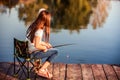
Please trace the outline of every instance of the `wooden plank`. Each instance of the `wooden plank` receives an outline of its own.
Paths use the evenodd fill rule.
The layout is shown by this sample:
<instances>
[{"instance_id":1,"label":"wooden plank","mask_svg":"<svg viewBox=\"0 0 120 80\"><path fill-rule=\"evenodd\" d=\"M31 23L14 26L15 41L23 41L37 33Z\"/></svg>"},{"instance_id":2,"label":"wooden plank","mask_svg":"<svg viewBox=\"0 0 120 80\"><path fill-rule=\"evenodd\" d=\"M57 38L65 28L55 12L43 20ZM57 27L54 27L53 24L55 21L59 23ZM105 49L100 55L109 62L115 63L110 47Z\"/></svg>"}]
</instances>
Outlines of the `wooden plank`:
<instances>
[{"instance_id":1,"label":"wooden plank","mask_svg":"<svg viewBox=\"0 0 120 80\"><path fill-rule=\"evenodd\" d=\"M103 69L102 65L98 64L93 64L92 67L93 73L95 80L107 80Z\"/></svg>"},{"instance_id":2,"label":"wooden plank","mask_svg":"<svg viewBox=\"0 0 120 80\"><path fill-rule=\"evenodd\" d=\"M48 70L52 75L53 73L53 65L52 63L49 67L48 65Z\"/></svg>"},{"instance_id":3,"label":"wooden plank","mask_svg":"<svg viewBox=\"0 0 120 80\"><path fill-rule=\"evenodd\" d=\"M114 67L116 74L117 72L118 79L120 80L120 66L113 66L113 69Z\"/></svg>"},{"instance_id":4,"label":"wooden plank","mask_svg":"<svg viewBox=\"0 0 120 80\"><path fill-rule=\"evenodd\" d=\"M104 69L106 76L108 80L118 80L116 75L114 71L112 66L111 65L103 64Z\"/></svg>"},{"instance_id":5,"label":"wooden plank","mask_svg":"<svg viewBox=\"0 0 120 80\"><path fill-rule=\"evenodd\" d=\"M6 79L4 76L6 75L4 74L1 72L0 73L0 80ZM6 77L7 77L8 76L6 76Z\"/></svg>"},{"instance_id":6,"label":"wooden plank","mask_svg":"<svg viewBox=\"0 0 120 80\"><path fill-rule=\"evenodd\" d=\"M98 64L80 64L82 65L78 64L68 64L58 63L54 63L52 64L48 67L48 71L49 69L50 73L53 73L53 79L51 80L95 80L93 79L98 80L120 80L120 67L118 66L113 66L105 64L104 65ZM9 65L13 63L0 63L0 80L3 80L3 79L5 76L7 69L11 66ZM13 76L12 73L13 75L12 71L13 73L13 64L11 69L10 67L10 71L8 72L10 72L6 77L4 80L16 80ZM38 76L36 80L46 80L46 79L39 77ZM34 80L34 75L31 75L31 80ZM21 79L25 79L22 75ZM18 65L16 68L17 70Z\"/></svg>"},{"instance_id":7,"label":"wooden plank","mask_svg":"<svg viewBox=\"0 0 120 80\"><path fill-rule=\"evenodd\" d=\"M17 80L19 79L12 77L14 76L7 75L5 78L5 74L0 72L0 80Z\"/></svg>"},{"instance_id":8,"label":"wooden plank","mask_svg":"<svg viewBox=\"0 0 120 80\"><path fill-rule=\"evenodd\" d=\"M91 65L89 64L81 64L82 71L83 79L84 80L94 80L93 73L92 72Z\"/></svg>"},{"instance_id":9,"label":"wooden plank","mask_svg":"<svg viewBox=\"0 0 120 80\"><path fill-rule=\"evenodd\" d=\"M54 65L53 63L53 80L60 80L59 77L59 63L55 63Z\"/></svg>"},{"instance_id":10,"label":"wooden plank","mask_svg":"<svg viewBox=\"0 0 120 80\"><path fill-rule=\"evenodd\" d=\"M59 66L60 73L59 76L60 80L65 80L66 72L66 64L60 63Z\"/></svg>"},{"instance_id":11,"label":"wooden plank","mask_svg":"<svg viewBox=\"0 0 120 80\"><path fill-rule=\"evenodd\" d=\"M81 70L80 65L81 64L68 64L67 67L67 75L66 80L82 80Z\"/></svg>"}]
</instances>

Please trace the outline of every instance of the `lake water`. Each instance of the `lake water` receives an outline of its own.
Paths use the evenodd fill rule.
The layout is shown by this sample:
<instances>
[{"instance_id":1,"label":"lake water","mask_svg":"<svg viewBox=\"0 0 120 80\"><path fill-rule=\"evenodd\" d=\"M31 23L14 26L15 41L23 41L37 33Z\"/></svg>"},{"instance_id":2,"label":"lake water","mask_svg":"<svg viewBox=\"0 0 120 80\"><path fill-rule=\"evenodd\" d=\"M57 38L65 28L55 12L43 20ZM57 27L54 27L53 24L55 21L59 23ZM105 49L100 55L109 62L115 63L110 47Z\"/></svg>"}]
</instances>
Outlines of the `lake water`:
<instances>
[{"instance_id":1,"label":"lake water","mask_svg":"<svg viewBox=\"0 0 120 80\"><path fill-rule=\"evenodd\" d=\"M38 12L38 8L35 6L48 8L52 13L53 16L52 19L51 31L50 42L52 45L56 45L70 43L75 43L74 45L59 47L59 55L55 58L54 62L71 63L98 63L103 64L101 63L116 64L120 64L120 10L119 12L120 6L120 1L99 0L97 4L96 1L92 0L94 2L87 2L87 0L80 0L84 2L79 2L79 9L74 6L78 3L74 4L71 4L73 3L71 2L75 0L66 0L65 3L60 0L56 0L58 1L51 0L47 2L47 0L43 1L44 0L39 0L38 3L34 2L34 0L30 0L33 1L33 2L19 2L19 0L10 6L10 3L6 4L8 3L3 1L0 1L0 62L11 61L13 61L13 39L14 37L21 40L25 40L25 33L27 29L29 24L34 20L37 14L34 14ZM37 4L41 4L43 6L41 6L35 5ZM90 4L95 4L91 8ZM85 8L83 4L87 5L86 6ZM31 3L35 3L33 6ZM69 3L69 5L63 5L66 4ZM80 11L78 10L82 11L84 12L78 12ZM28 8L32 6L32 8ZM80 7L83 6L82 8Z\"/></svg>"}]
</instances>

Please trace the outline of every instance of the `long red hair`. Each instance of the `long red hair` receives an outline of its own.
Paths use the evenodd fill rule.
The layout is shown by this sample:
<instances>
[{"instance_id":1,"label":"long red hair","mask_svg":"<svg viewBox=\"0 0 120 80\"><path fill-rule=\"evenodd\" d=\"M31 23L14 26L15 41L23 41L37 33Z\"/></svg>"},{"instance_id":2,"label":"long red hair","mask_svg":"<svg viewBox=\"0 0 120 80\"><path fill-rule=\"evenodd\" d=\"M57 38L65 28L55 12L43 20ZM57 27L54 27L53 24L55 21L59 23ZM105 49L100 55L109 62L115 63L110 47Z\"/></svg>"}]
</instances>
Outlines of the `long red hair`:
<instances>
[{"instance_id":1,"label":"long red hair","mask_svg":"<svg viewBox=\"0 0 120 80\"><path fill-rule=\"evenodd\" d=\"M35 35L35 33L39 28L44 29L44 40L45 42L49 42L50 30L50 18L51 16L49 12L45 10L44 10L40 12L37 18L29 27L26 34L27 34L27 37L32 43Z\"/></svg>"}]
</instances>

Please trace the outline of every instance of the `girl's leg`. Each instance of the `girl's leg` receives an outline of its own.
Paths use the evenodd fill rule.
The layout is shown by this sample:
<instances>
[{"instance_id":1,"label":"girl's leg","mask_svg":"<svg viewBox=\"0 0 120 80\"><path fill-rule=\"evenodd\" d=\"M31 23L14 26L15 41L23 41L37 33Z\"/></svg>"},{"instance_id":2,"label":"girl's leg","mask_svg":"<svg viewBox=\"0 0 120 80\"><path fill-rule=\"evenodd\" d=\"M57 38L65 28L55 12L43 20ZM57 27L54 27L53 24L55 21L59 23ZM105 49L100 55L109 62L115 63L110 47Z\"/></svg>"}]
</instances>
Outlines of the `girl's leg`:
<instances>
[{"instance_id":1,"label":"girl's leg","mask_svg":"<svg viewBox=\"0 0 120 80\"><path fill-rule=\"evenodd\" d=\"M50 64L50 62L49 61L45 61L40 69L43 70L43 69L47 69L47 68Z\"/></svg>"},{"instance_id":2,"label":"girl's leg","mask_svg":"<svg viewBox=\"0 0 120 80\"><path fill-rule=\"evenodd\" d=\"M47 58L42 67L40 68L42 69L46 69L50 64L50 63L55 57L58 53L57 49L51 48L53 49L49 49L46 53L42 53L41 55L38 55L42 57L40 58L46 58L47 56Z\"/></svg>"},{"instance_id":3,"label":"girl's leg","mask_svg":"<svg viewBox=\"0 0 120 80\"><path fill-rule=\"evenodd\" d=\"M45 72L45 74L47 74L49 78L53 76L47 71L45 71L50 64L50 63L58 53L58 51L57 50L52 48L53 49L49 49L46 53L40 52L39 52L34 55L38 58L42 58L40 59L48 57L47 58L46 60L40 69L39 70L38 74L41 73Z\"/></svg>"},{"instance_id":4,"label":"girl's leg","mask_svg":"<svg viewBox=\"0 0 120 80\"><path fill-rule=\"evenodd\" d=\"M47 52L43 53L45 52L38 52L32 55L35 56L37 58L42 58L40 59L47 58L46 61L50 62L57 56L58 52L58 50L54 48L49 49Z\"/></svg>"}]
</instances>

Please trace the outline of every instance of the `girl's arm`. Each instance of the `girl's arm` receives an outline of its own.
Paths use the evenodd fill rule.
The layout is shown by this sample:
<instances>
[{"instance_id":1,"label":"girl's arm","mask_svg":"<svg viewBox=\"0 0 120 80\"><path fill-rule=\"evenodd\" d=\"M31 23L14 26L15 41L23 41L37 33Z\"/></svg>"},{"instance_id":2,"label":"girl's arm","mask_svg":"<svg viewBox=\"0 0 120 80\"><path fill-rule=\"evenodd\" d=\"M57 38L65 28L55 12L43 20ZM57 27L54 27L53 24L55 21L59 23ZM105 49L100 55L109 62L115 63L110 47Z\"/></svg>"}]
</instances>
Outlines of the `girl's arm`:
<instances>
[{"instance_id":1,"label":"girl's arm","mask_svg":"<svg viewBox=\"0 0 120 80\"><path fill-rule=\"evenodd\" d=\"M35 47L39 50L43 50L43 52L46 52L48 48L46 47L48 46L41 44L44 42L40 43L40 37L39 36L35 36L33 42Z\"/></svg>"}]
</instances>

